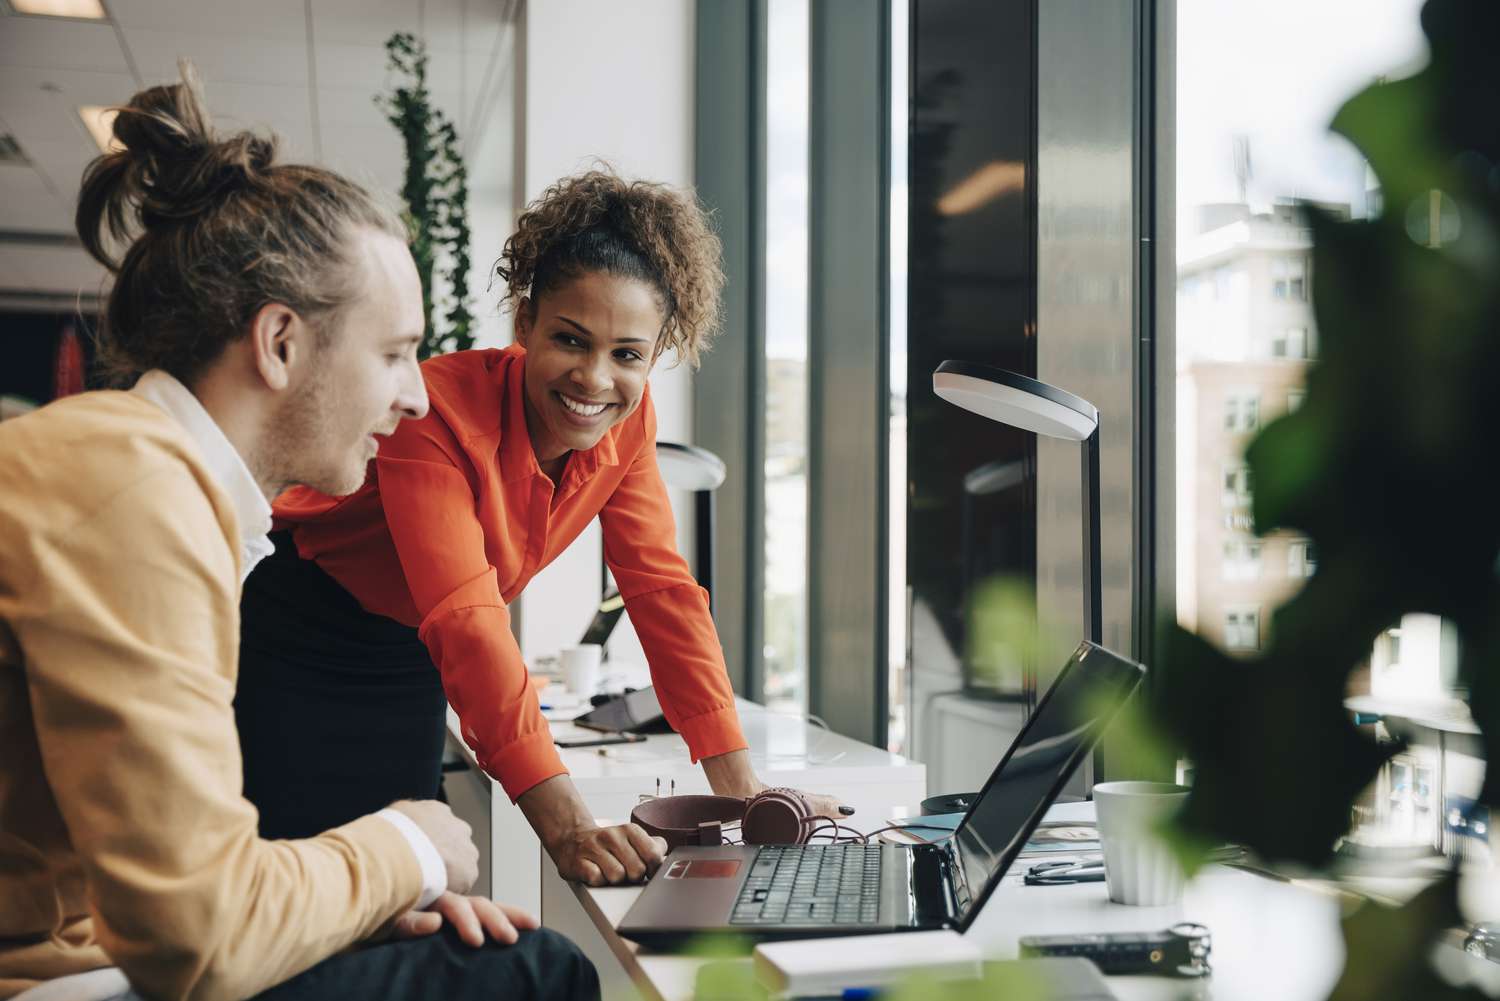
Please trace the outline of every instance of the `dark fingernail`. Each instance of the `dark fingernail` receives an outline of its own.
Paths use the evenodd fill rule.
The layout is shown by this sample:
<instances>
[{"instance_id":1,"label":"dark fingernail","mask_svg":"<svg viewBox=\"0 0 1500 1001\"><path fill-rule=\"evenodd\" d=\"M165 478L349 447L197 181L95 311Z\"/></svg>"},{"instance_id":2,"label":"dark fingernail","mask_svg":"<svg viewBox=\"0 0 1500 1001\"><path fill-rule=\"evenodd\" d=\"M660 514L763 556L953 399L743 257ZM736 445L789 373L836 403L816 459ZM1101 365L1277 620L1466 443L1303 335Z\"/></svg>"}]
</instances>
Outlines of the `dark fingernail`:
<instances>
[{"instance_id":1,"label":"dark fingernail","mask_svg":"<svg viewBox=\"0 0 1500 1001\"><path fill-rule=\"evenodd\" d=\"M856 812L853 807L845 805L840 805L838 809L840 814L844 816L848 816L852 815Z\"/></svg>"}]
</instances>

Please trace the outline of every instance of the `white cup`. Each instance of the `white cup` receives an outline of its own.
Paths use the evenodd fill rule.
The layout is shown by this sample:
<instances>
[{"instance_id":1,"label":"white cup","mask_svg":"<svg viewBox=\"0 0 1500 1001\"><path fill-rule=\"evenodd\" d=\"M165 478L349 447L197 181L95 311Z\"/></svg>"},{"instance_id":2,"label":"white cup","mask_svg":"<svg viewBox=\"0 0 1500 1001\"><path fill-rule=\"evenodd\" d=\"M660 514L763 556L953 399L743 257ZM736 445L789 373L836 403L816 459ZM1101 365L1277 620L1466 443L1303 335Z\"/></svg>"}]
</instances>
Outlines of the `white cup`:
<instances>
[{"instance_id":1,"label":"white cup","mask_svg":"<svg viewBox=\"0 0 1500 1001\"><path fill-rule=\"evenodd\" d=\"M565 686L570 692L586 697L593 695L599 687L601 672L602 648L599 644L586 643L566 648L560 651L559 658Z\"/></svg>"},{"instance_id":2,"label":"white cup","mask_svg":"<svg viewBox=\"0 0 1500 1001\"><path fill-rule=\"evenodd\" d=\"M1189 791L1186 787L1166 783L1138 781L1100 783L1093 788L1109 898L1116 903L1145 906L1170 905L1180 899L1186 882L1185 874L1178 860L1158 830L1162 822L1180 809Z\"/></svg>"}]
</instances>

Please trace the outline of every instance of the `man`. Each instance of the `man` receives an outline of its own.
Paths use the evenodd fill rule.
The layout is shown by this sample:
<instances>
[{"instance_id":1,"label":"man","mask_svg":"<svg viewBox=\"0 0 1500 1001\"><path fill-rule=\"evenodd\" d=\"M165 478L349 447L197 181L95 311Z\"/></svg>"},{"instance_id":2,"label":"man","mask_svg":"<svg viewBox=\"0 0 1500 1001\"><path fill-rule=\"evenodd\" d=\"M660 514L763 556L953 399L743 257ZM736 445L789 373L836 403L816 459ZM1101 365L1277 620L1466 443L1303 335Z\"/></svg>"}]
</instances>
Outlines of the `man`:
<instances>
[{"instance_id":1,"label":"man","mask_svg":"<svg viewBox=\"0 0 1500 1001\"><path fill-rule=\"evenodd\" d=\"M86 247L115 274L102 345L113 364L144 373L131 392L82 393L0 426L0 893L0 998L44 984L71 997L239 998L597 996L597 977L575 948L519 911L463 895L475 879L477 856L467 827L438 802L403 802L304 841L261 841L254 808L244 799L233 713L240 582L267 549L271 497L294 482L344 494L358 487L380 436L428 408L414 353L423 328L420 285L399 223L357 186L322 169L274 164L274 143L247 133L216 139L189 68L182 84L142 91L115 120L120 148L91 164L80 195L77 225ZM104 232L129 246L117 260Z\"/></svg>"}]
</instances>

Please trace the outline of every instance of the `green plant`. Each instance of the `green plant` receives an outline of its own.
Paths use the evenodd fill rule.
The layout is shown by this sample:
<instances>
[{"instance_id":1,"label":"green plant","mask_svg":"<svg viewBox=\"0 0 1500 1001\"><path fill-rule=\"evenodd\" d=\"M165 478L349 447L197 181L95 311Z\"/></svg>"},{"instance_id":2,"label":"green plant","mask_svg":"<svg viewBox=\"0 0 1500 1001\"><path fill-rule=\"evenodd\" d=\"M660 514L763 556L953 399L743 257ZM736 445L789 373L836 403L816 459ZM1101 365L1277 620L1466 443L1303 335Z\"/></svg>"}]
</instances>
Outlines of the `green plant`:
<instances>
[{"instance_id":1,"label":"green plant","mask_svg":"<svg viewBox=\"0 0 1500 1001\"><path fill-rule=\"evenodd\" d=\"M427 323L418 357L470 348L473 344L471 302L468 291L470 232L467 217L468 195L467 174L454 125L442 110L433 106L427 84L428 55L423 43L410 33L398 32L387 41L388 67L401 81L388 93L374 100L403 138L406 162L402 193L412 237L411 249L421 281ZM434 296L434 276L446 287L441 299Z\"/></svg>"},{"instance_id":2,"label":"green plant","mask_svg":"<svg viewBox=\"0 0 1500 1001\"><path fill-rule=\"evenodd\" d=\"M1316 575L1274 615L1270 647L1255 662L1234 661L1206 642L1173 626L1166 631L1153 688L1153 716L1194 761L1198 778L1179 825L1194 843L1240 841L1267 859L1318 867L1329 864L1334 843L1349 828L1352 804L1391 753L1354 727L1342 705L1350 674L1366 656L1378 632L1409 611L1447 616L1461 635L1461 672L1490 759L1500 728L1500 584L1496 577L1500 522L1493 510L1500 469L1490 458L1494 387L1500 379L1500 115L1500 69L1489 44L1500 28L1500 7L1457 0L1429 0L1421 19L1431 43L1431 64L1411 78L1372 86L1343 105L1332 126L1364 152L1381 184L1385 211L1375 220L1342 221L1308 208L1314 240L1315 311L1323 354L1309 374L1304 407L1264 428L1246 452L1257 487L1252 507L1257 531L1292 528L1315 539L1321 557ZM1337 999L1469 997L1437 982L1425 964L1426 946L1459 919L1450 880L1401 909L1368 909L1345 924L1349 965ZM1489 771L1480 801L1500 806L1500 774ZM1382 974L1361 980L1360 967Z\"/></svg>"}]
</instances>

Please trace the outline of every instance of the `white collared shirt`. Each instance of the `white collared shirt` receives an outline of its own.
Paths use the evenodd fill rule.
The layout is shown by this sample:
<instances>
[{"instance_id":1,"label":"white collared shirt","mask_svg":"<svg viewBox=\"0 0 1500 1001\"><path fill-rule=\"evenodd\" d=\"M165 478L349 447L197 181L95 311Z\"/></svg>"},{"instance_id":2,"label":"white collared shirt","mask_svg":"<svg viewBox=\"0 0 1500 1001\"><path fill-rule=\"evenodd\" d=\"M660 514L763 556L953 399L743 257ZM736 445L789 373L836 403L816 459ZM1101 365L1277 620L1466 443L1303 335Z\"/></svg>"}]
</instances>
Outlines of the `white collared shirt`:
<instances>
[{"instance_id":1,"label":"white collared shirt","mask_svg":"<svg viewBox=\"0 0 1500 1001\"><path fill-rule=\"evenodd\" d=\"M272 507L239 453L197 398L184 384L164 370L152 369L141 376L131 391L156 404L178 421L198 445L202 458L219 486L228 494L235 509L239 525L242 561L241 584L245 581L258 562L274 551L274 546L268 537L272 524Z\"/></svg>"}]
</instances>

